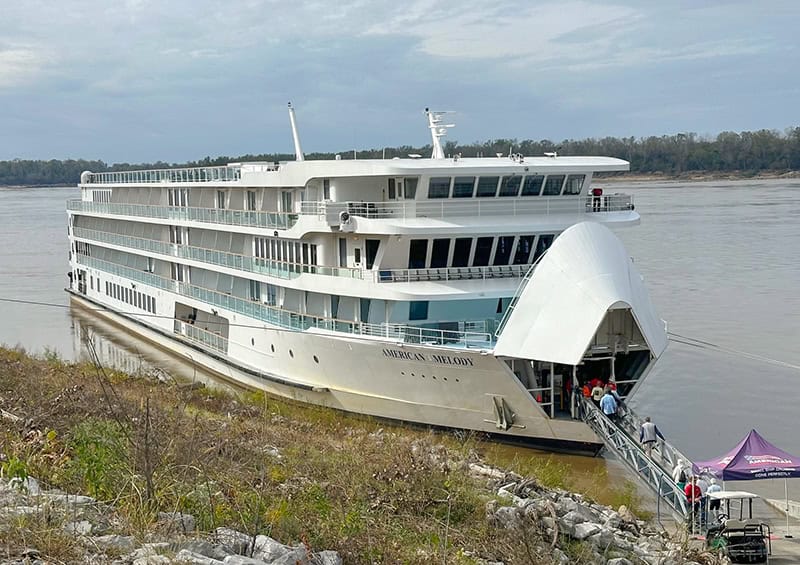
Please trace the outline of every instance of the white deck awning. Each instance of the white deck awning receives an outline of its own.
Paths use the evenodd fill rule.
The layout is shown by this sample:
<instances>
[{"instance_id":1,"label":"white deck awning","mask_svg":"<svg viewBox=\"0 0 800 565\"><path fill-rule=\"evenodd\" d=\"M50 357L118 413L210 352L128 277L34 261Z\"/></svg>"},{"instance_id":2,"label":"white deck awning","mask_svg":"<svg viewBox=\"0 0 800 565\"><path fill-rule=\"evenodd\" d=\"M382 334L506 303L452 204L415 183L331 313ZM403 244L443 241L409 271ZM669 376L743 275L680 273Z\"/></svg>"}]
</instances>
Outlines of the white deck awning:
<instances>
[{"instance_id":1,"label":"white deck awning","mask_svg":"<svg viewBox=\"0 0 800 565\"><path fill-rule=\"evenodd\" d=\"M629 309L654 357L659 357L668 344L664 323L655 312L641 277L623 245L616 235L603 225L592 222L583 222L570 227L561 234L539 263L516 303L502 330L494 351L495 355L538 360L574 365L580 362L609 310Z\"/></svg>"}]
</instances>

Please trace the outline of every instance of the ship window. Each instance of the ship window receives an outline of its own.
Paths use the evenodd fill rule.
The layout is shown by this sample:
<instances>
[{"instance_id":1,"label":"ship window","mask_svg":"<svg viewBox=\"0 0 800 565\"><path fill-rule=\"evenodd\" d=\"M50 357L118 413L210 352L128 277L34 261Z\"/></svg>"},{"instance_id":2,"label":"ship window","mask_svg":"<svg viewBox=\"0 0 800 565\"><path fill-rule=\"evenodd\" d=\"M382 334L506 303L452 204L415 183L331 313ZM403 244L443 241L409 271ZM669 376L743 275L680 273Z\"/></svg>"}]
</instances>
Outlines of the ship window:
<instances>
[{"instance_id":1,"label":"ship window","mask_svg":"<svg viewBox=\"0 0 800 565\"><path fill-rule=\"evenodd\" d=\"M217 191L217 208L221 209L225 209L226 207L226 195L225 191L221 190Z\"/></svg>"},{"instance_id":2,"label":"ship window","mask_svg":"<svg viewBox=\"0 0 800 565\"><path fill-rule=\"evenodd\" d=\"M392 200L396 198L396 189L395 180L394 178L390 178L389 180L388 178L388 198Z\"/></svg>"},{"instance_id":3,"label":"ship window","mask_svg":"<svg viewBox=\"0 0 800 565\"><path fill-rule=\"evenodd\" d=\"M330 179L323 179L323 200L330 200L331 198L330 185Z\"/></svg>"},{"instance_id":4,"label":"ship window","mask_svg":"<svg viewBox=\"0 0 800 565\"><path fill-rule=\"evenodd\" d=\"M409 304L409 320L426 320L428 317L428 313L429 301L411 301Z\"/></svg>"},{"instance_id":5,"label":"ship window","mask_svg":"<svg viewBox=\"0 0 800 565\"><path fill-rule=\"evenodd\" d=\"M311 265L317 265L317 245L315 244L311 244Z\"/></svg>"},{"instance_id":6,"label":"ship window","mask_svg":"<svg viewBox=\"0 0 800 565\"><path fill-rule=\"evenodd\" d=\"M411 269L418 269L425 268L426 265L428 240L410 240L408 268Z\"/></svg>"},{"instance_id":7,"label":"ship window","mask_svg":"<svg viewBox=\"0 0 800 565\"><path fill-rule=\"evenodd\" d=\"M533 261L536 262L552 244L554 238L554 234L545 234L539 236Z\"/></svg>"},{"instance_id":8,"label":"ship window","mask_svg":"<svg viewBox=\"0 0 800 565\"><path fill-rule=\"evenodd\" d=\"M372 269L375 261L380 244L380 240L371 239L367 239L365 243L366 247L366 269Z\"/></svg>"},{"instance_id":9,"label":"ship window","mask_svg":"<svg viewBox=\"0 0 800 565\"><path fill-rule=\"evenodd\" d=\"M515 236L503 236L498 238L497 247L493 263L495 266L506 265L508 264L512 250Z\"/></svg>"},{"instance_id":10,"label":"ship window","mask_svg":"<svg viewBox=\"0 0 800 565\"><path fill-rule=\"evenodd\" d=\"M418 178L414 177L407 177L404 179L405 187L405 199L409 199L411 200L415 199L418 182Z\"/></svg>"},{"instance_id":11,"label":"ship window","mask_svg":"<svg viewBox=\"0 0 800 565\"><path fill-rule=\"evenodd\" d=\"M347 240L344 238L339 238L339 267L347 267Z\"/></svg>"},{"instance_id":12,"label":"ship window","mask_svg":"<svg viewBox=\"0 0 800 565\"><path fill-rule=\"evenodd\" d=\"M455 177L453 188L453 198L471 198L473 195L475 181L475 177L470 176L468 177Z\"/></svg>"},{"instance_id":13,"label":"ship window","mask_svg":"<svg viewBox=\"0 0 800 565\"><path fill-rule=\"evenodd\" d=\"M429 181L428 199L444 198L448 198L450 193L450 185L451 177L432 177Z\"/></svg>"},{"instance_id":14,"label":"ship window","mask_svg":"<svg viewBox=\"0 0 800 565\"><path fill-rule=\"evenodd\" d=\"M479 197L494 197L496 193L499 180L499 177L496 176L492 177L479 177L476 196Z\"/></svg>"},{"instance_id":15,"label":"ship window","mask_svg":"<svg viewBox=\"0 0 800 565\"><path fill-rule=\"evenodd\" d=\"M514 257L513 265L518 265L527 264L528 262L535 238L533 235L523 235L525 236L520 236Z\"/></svg>"},{"instance_id":16,"label":"ship window","mask_svg":"<svg viewBox=\"0 0 800 565\"><path fill-rule=\"evenodd\" d=\"M568 195L579 195L581 192L585 177L585 175L568 175L563 194Z\"/></svg>"},{"instance_id":17,"label":"ship window","mask_svg":"<svg viewBox=\"0 0 800 565\"><path fill-rule=\"evenodd\" d=\"M368 322L369 318L369 313L371 302L371 300L366 298L360 298L360 321L366 323Z\"/></svg>"},{"instance_id":18,"label":"ship window","mask_svg":"<svg viewBox=\"0 0 800 565\"><path fill-rule=\"evenodd\" d=\"M319 360L317 356L315 355L313 355L313 359L315 363L319 364Z\"/></svg>"},{"instance_id":19,"label":"ship window","mask_svg":"<svg viewBox=\"0 0 800 565\"><path fill-rule=\"evenodd\" d=\"M473 266L488 266L494 239L493 237L481 237L477 239L475 254L473 261Z\"/></svg>"},{"instance_id":20,"label":"ship window","mask_svg":"<svg viewBox=\"0 0 800 565\"><path fill-rule=\"evenodd\" d=\"M564 175L549 175L546 180L543 191L543 195L559 195L561 192L561 188L564 181L565 177Z\"/></svg>"},{"instance_id":21,"label":"ship window","mask_svg":"<svg viewBox=\"0 0 800 565\"><path fill-rule=\"evenodd\" d=\"M338 313L340 298L338 295L331 295L331 318L338 318Z\"/></svg>"},{"instance_id":22,"label":"ship window","mask_svg":"<svg viewBox=\"0 0 800 565\"><path fill-rule=\"evenodd\" d=\"M527 175L525 178L521 194L523 196L537 196L540 194L544 179L544 175Z\"/></svg>"},{"instance_id":23,"label":"ship window","mask_svg":"<svg viewBox=\"0 0 800 565\"><path fill-rule=\"evenodd\" d=\"M457 238L455 241L452 264L453 267L464 267L468 266L472 247L472 238Z\"/></svg>"},{"instance_id":24,"label":"ship window","mask_svg":"<svg viewBox=\"0 0 800 565\"><path fill-rule=\"evenodd\" d=\"M431 259L430 268L442 268L447 267L450 244L450 239L435 239L433 241Z\"/></svg>"},{"instance_id":25,"label":"ship window","mask_svg":"<svg viewBox=\"0 0 800 565\"><path fill-rule=\"evenodd\" d=\"M246 209L250 211L256 211L256 191L247 191L246 196Z\"/></svg>"},{"instance_id":26,"label":"ship window","mask_svg":"<svg viewBox=\"0 0 800 565\"><path fill-rule=\"evenodd\" d=\"M522 179L522 177L514 175L515 176L504 176L502 179L499 196L504 197L515 197L518 195Z\"/></svg>"},{"instance_id":27,"label":"ship window","mask_svg":"<svg viewBox=\"0 0 800 565\"><path fill-rule=\"evenodd\" d=\"M356 265L360 265L361 261L361 248L355 248L354 251L354 262Z\"/></svg>"}]
</instances>

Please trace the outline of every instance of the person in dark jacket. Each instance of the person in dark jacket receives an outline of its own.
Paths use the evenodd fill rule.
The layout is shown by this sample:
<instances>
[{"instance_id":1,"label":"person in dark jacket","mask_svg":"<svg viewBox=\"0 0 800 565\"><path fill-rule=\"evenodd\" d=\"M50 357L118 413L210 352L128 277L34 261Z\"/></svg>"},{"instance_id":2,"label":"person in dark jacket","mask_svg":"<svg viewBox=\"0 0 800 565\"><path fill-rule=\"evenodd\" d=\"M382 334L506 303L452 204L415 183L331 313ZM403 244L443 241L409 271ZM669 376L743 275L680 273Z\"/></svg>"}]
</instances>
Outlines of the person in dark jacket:
<instances>
[{"instance_id":1,"label":"person in dark jacket","mask_svg":"<svg viewBox=\"0 0 800 565\"><path fill-rule=\"evenodd\" d=\"M648 415L640 427L640 442L642 445L644 450L648 457L652 457L652 451L658 440L658 438L664 439L664 437L654 423L652 423L650 418Z\"/></svg>"}]
</instances>

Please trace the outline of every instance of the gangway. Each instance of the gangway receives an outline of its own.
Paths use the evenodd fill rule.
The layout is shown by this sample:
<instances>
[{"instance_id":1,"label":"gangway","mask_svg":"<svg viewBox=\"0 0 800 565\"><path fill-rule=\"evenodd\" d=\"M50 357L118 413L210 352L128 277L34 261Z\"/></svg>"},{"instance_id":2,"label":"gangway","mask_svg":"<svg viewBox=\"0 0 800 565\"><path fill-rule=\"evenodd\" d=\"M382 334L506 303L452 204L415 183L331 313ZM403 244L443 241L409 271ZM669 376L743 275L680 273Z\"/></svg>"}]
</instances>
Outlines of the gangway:
<instances>
[{"instance_id":1,"label":"gangway","mask_svg":"<svg viewBox=\"0 0 800 565\"><path fill-rule=\"evenodd\" d=\"M649 488L657 495L658 515L663 502L679 520L688 520L691 509L684 493L673 480L669 461L681 459L689 463L688 459L682 456L679 451L665 441L659 439L660 454L650 458L643 450L638 441L638 428L632 428L639 419L628 408L627 415L618 425L612 421L589 399L580 397L578 404L580 418L588 424L609 449ZM631 428L636 433L630 433Z\"/></svg>"}]
</instances>

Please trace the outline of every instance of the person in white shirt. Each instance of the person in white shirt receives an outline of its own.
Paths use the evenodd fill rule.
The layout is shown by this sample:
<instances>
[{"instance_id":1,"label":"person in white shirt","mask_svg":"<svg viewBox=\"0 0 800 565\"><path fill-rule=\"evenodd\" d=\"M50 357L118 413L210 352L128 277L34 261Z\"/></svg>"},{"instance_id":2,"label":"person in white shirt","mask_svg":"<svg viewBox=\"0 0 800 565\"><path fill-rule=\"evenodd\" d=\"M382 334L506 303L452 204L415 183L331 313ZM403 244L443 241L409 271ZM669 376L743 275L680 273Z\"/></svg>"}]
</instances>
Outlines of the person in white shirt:
<instances>
[{"instance_id":1,"label":"person in white shirt","mask_svg":"<svg viewBox=\"0 0 800 565\"><path fill-rule=\"evenodd\" d=\"M718 484L716 478L710 478L710 484L706 492L708 496L713 493L722 491L722 487ZM711 512L719 512L721 504L721 501L718 499L710 499L709 508Z\"/></svg>"}]
</instances>

